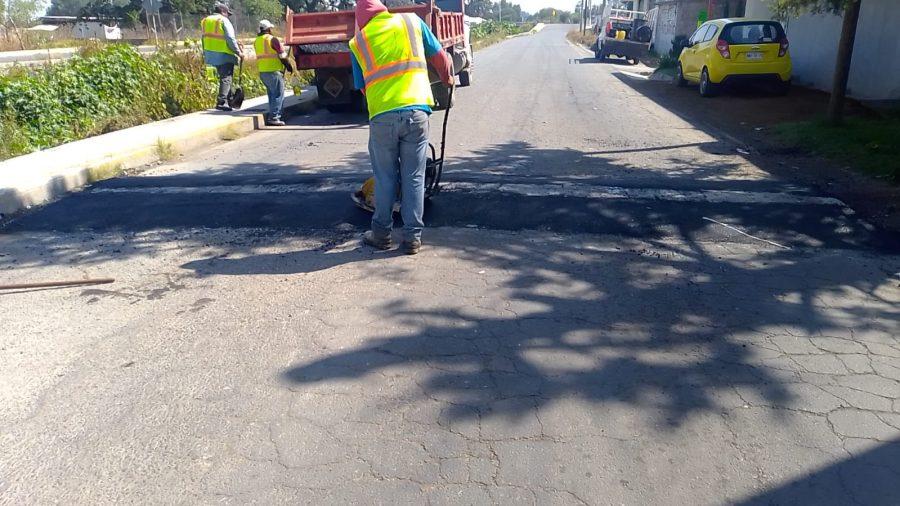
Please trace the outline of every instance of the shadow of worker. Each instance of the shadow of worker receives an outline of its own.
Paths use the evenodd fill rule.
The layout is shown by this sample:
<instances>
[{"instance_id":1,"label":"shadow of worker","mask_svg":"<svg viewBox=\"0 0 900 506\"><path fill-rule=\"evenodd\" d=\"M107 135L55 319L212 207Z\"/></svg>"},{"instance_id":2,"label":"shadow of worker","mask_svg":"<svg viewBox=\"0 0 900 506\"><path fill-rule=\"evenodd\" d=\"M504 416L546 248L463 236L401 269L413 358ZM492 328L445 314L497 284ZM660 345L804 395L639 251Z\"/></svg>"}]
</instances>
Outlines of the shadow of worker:
<instances>
[{"instance_id":1,"label":"shadow of worker","mask_svg":"<svg viewBox=\"0 0 900 506\"><path fill-rule=\"evenodd\" d=\"M227 255L222 255L190 261L180 266L184 269L193 270L198 277L218 275L232 276L251 275L280 275L309 273L326 270L343 265L399 256L403 256L403 252L396 248L388 251L379 251L359 245L350 245L350 249L330 249L321 247L288 252L241 255L232 257Z\"/></svg>"}]
</instances>

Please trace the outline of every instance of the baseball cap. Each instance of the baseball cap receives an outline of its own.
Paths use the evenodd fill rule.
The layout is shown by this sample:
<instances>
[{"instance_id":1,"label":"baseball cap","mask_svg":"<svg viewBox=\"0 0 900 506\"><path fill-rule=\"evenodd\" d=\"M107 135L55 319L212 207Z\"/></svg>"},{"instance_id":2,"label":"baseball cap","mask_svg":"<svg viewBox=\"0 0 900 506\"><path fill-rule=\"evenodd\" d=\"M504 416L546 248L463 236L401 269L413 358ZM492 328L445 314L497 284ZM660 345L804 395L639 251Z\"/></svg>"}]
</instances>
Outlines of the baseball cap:
<instances>
[{"instance_id":1,"label":"baseball cap","mask_svg":"<svg viewBox=\"0 0 900 506\"><path fill-rule=\"evenodd\" d=\"M274 26L270 21L264 19L259 22L259 29L262 30L267 30L275 27Z\"/></svg>"}]
</instances>

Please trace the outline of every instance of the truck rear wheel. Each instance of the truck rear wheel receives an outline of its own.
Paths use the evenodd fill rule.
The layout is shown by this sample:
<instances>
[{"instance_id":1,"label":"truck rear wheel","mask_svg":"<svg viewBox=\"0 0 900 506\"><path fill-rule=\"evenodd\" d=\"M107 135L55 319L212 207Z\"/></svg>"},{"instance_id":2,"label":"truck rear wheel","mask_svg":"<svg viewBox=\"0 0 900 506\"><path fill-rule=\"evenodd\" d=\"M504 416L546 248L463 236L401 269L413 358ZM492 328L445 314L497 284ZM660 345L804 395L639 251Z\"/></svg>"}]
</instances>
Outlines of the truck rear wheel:
<instances>
[{"instance_id":1,"label":"truck rear wheel","mask_svg":"<svg viewBox=\"0 0 900 506\"><path fill-rule=\"evenodd\" d=\"M471 85L472 78L470 69L462 71L458 74L459 80L459 87L466 87Z\"/></svg>"}]
</instances>

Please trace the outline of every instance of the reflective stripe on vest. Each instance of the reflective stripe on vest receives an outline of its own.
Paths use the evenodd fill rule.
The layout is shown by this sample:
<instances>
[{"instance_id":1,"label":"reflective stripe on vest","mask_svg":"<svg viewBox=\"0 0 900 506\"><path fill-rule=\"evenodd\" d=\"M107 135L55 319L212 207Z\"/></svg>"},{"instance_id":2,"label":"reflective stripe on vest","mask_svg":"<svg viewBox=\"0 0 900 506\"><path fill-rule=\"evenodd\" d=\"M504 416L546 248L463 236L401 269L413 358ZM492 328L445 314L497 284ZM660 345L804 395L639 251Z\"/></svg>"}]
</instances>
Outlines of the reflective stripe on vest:
<instances>
[{"instance_id":1,"label":"reflective stripe on vest","mask_svg":"<svg viewBox=\"0 0 900 506\"><path fill-rule=\"evenodd\" d=\"M392 14L384 12L373 17L362 30L358 30L354 37L350 42L350 49L362 69L370 118L387 111L414 105L434 105L424 53L420 18L413 14Z\"/></svg>"},{"instance_id":2,"label":"reflective stripe on vest","mask_svg":"<svg viewBox=\"0 0 900 506\"><path fill-rule=\"evenodd\" d=\"M269 72L279 72L284 70L284 66L280 60L279 55L272 46L272 40L275 38L270 34L264 34L257 37L254 42L254 49L256 54L258 70L260 73Z\"/></svg>"},{"instance_id":3,"label":"reflective stripe on vest","mask_svg":"<svg viewBox=\"0 0 900 506\"><path fill-rule=\"evenodd\" d=\"M228 46L225 37L224 25L225 17L219 14L214 14L203 19L200 24L202 35L202 46L204 50L234 55L235 54Z\"/></svg>"}]
</instances>

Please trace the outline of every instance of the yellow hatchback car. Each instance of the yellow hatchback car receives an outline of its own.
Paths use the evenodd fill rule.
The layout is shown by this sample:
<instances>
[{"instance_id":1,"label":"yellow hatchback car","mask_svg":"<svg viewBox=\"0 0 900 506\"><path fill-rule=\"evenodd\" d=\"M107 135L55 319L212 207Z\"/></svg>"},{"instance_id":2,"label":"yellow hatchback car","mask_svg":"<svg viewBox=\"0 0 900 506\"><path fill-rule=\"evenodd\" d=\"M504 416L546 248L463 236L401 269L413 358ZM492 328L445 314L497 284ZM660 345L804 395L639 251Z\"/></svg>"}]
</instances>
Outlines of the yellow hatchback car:
<instances>
[{"instance_id":1,"label":"yellow hatchback car","mask_svg":"<svg viewBox=\"0 0 900 506\"><path fill-rule=\"evenodd\" d=\"M701 25L691 37L679 57L676 82L679 86L685 86L688 82L699 83L700 94L705 97L714 96L724 83L742 81L767 81L773 83L780 94L786 94L790 89L792 66L788 41L783 27L779 22L770 20L753 20L739 18L711 20Z\"/></svg>"}]
</instances>

